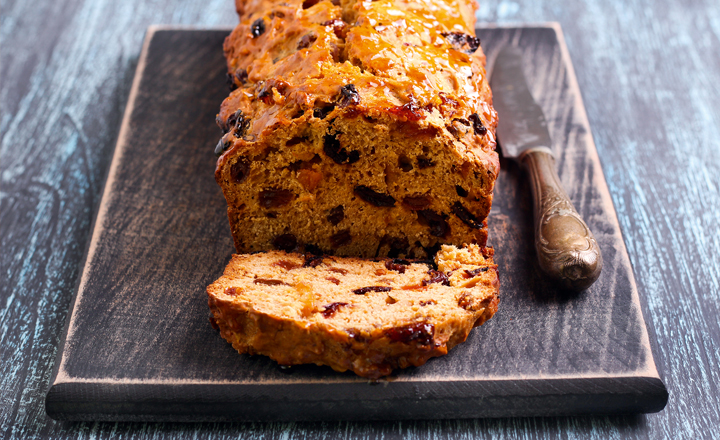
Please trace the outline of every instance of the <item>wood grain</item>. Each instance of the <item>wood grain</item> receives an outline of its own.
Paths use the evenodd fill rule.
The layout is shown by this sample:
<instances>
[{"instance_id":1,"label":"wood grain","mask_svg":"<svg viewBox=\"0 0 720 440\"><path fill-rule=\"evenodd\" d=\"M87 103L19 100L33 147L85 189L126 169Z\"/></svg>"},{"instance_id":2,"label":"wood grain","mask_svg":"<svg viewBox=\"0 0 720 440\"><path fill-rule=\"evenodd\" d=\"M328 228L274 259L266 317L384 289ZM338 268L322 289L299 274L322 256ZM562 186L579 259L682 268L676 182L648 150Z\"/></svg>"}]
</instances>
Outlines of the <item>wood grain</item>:
<instances>
[{"instance_id":1,"label":"wood grain","mask_svg":"<svg viewBox=\"0 0 720 440\"><path fill-rule=\"evenodd\" d=\"M720 331L717 317L720 306L720 225L717 220L720 209L720 88L720 11L714 0L674 2L668 0L545 2L494 0L482 3L477 15L483 21L524 22L559 21L564 29L597 145L635 271L658 366L670 390L670 403L662 413L647 416L383 423L246 424L242 425L100 424L59 424L46 418L42 404L60 334L106 170L145 29L152 22L224 27L235 23L230 0L165 2L90 0L1 1L0 6L0 266L3 276L0 292L0 436L7 438L292 438L697 438L714 438L720 419L719 393Z\"/></svg>"}]
</instances>

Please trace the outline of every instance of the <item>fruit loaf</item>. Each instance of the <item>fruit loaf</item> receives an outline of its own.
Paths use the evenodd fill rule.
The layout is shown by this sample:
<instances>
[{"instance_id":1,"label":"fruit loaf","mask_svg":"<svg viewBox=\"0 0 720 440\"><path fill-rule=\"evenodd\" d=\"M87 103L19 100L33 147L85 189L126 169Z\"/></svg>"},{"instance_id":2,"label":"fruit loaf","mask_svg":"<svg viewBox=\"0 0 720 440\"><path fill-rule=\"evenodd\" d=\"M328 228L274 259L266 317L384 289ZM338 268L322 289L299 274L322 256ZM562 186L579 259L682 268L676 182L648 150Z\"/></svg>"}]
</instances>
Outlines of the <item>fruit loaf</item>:
<instances>
[{"instance_id":1,"label":"fruit loaf","mask_svg":"<svg viewBox=\"0 0 720 440\"><path fill-rule=\"evenodd\" d=\"M465 340L472 328L482 324L496 312L498 301L498 277L491 250L473 244L461 249L443 245L433 263L392 259L366 259L291 253L275 251L233 256L222 277L207 288L212 318L221 335L241 353L266 355L283 365L311 363L329 366L338 371L350 370L361 376L374 379L391 373L394 369L423 365L429 358L446 354L448 350Z\"/></svg>"},{"instance_id":2,"label":"fruit loaf","mask_svg":"<svg viewBox=\"0 0 720 440\"><path fill-rule=\"evenodd\" d=\"M493 184L499 171L494 135L497 121L484 68L485 58L474 32L475 0L380 0L376 1L330 0L237 1L240 23L224 43L230 85L234 90L222 105L217 120L224 133L215 150L219 156L215 175L227 201L230 227L238 253L275 249L363 257L430 258L441 244L487 243L486 218L491 208Z\"/></svg>"}]
</instances>

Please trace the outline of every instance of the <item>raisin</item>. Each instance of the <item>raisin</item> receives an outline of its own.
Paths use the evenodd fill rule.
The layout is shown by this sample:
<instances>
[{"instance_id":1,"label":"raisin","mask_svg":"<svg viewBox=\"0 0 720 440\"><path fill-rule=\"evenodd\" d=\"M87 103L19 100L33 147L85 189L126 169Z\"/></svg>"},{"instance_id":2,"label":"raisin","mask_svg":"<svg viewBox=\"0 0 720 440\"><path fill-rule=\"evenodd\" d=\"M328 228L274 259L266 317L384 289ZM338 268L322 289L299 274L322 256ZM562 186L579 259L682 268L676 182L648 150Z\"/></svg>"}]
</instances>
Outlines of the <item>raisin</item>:
<instances>
[{"instance_id":1,"label":"raisin","mask_svg":"<svg viewBox=\"0 0 720 440\"><path fill-rule=\"evenodd\" d=\"M321 313L325 318L329 318L334 316L339 308L344 306L348 306L348 303L342 302L335 302L324 306L324 309Z\"/></svg>"},{"instance_id":2,"label":"raisin","mask_svg":"<svg viewBox=\"0 0 720 440\"><path fill-rule=\"evenodd\" d=\"M284 269L289 271L300 267L302 266L298 263L286 260L279 260L271 265L281 267Z\"/></svg>"},{"instance_id":3,"label":"raisin","mask_svg":"<svg viewBox=\"0 0 720 440\"><path fill-rule=\"evenodd\" d=\"M425 115L420 106L419 107L414 100L407 103L402 106L396 106L388 109L389 112L399 117L400 119L412 121L418 121L424 119Z\"/></svg>"},{"instance_id":4,"label":"raisin","mask_svg":"<svg viewBox=\"0 0 720 440\"><path fill-rule=\"evenodd\" d=\"M340 280L334 277L326 277L325 279L337 285L341 284L340 283Z\"/></svg>"},{"instance_id":5,"label":"raisin","mask_svg":"<svg viewBox=\"0 0 720 440\"><path fill-rule=\"evenodd\" d=\"M360 96L354 84L347 84L341 88L340 106L345 107L349 105L356 105L360 103Z\"/></svg>"},{"instance_id":6,"label":"raisin","mask_svg":"<svg viewBox=\"0 0 720 440\"><path fill-rule=\"evenodd\" d=\"M427 271L430 278L422 281L422 286L426 286L431 284L440 283L445 286L450 286L449 278L446 274L440 271L430 269L432 270Z\"/></svg>"},{"instance_id":7,"label":"raisin","mask_svg":"<svg viewBox=\"0 0 720 440\"><path fill-rule=\"evenodd\" d=\"M250 124L250 118L246 118L242 111L238 110L233 116L235 129L234 134L235 138L242 138L247 132L249 128Z\"/></svg>"},{"instance_id":8,"label":"raisin","mask_svg":"<svg viewBox=\"0 0 720 440\"><path fill-rule=\"evenodd\" d=\"M339 247L350 242L353 239L348 228L337 233L332 235L330 238L332 246L335 248Z\"/></svg>"},{"instance_id":9,"label":"raisin","mask_svg":"<svg viewBox=\"0 0 720 440\"><path fill-rule=\"evenodd\" d=\"M225 289L224 293L227 295L231 296L235 296L239 293L237 288L235 287L229 287Z\"/></svg>"},{"instance_id":10,"label":"raisin","mask_svg":"<svg viewBox=\"0 0 720 440\"><path fill-rule=\"evenodd\" d=\"M430 300L425 301L421 301L419 302L420 306L434 305L437 304L435 300L430 299Z\"/></svg>"},{"instance_id":11,"label":"raisin","mask_svg":"<svg viewBox=\"0 0 720 440\"><path fill-rule=\"evenodd\" d=\"M303 9L307 9L315 5L321 1L319 0L305 0L302 5Z\"/></svg>"},{"instance_id":12,"label":"raisin","mask_svg":"<svg viewBox=\"0 0 720 440\"><path fill-rule=\"evenodd\" d=\"M450 231L450 227L446 220L447 215L441 215L431 210L428 209L424 210L418 211L418 218L421 223L430 227L430 234L437 237L445 237Z\"/></svg>"},{"instance_id":13,"label":"raisin","mask_svg":"<svg viewBox=\"0 0 720 440\"><path fill-rule=\"evenodd\" d=\"M365 287L357 289L352 290L353 293L357 295L363 295L367 293L368 292L387 292L392 290L392 287L386 286L367 286L369 287Z\"/></svg>"},{"instance_id":14,"label":"raisin","mask_svg":"<svg viewBox=\"0 0 720 440\"><path fill-rule=\"evenodd\" d=\"M477 38L470 35L458 32L444 32L440 34L444 36L453 47L456 50L464 52L468 54L473 54L477 50L480 45L480 40Z\"/></svg>"},{"instance_id":15,"label":"raisin","mask_svg":"<svg viewBox=\"0 0 720 440\"><path fill-rule=\"evenodd\" d=\"M420 169L424 169L435 165L433 161L427 158L423 157L418 157L417 162L418 162L418 166Z\"/></svg>"},{"instance_id":16,"label":"raisin","mask_svg":"<svg viewBox=\"0 0 720 440\"><path fill-rule=\"evenodd\" d=\"M251 33L253 38L257 38L258 37L264 33L266 29L264 21L261 17L252 23L251 28Z\"/></svg>"},{"instance_id":17,"label":"raisin","mask_svg":"<svg viewBox=\"0 0 720 440\"><path fill-rule=\"evenodd\" d=\"M244 69L239 69L235 72L234 76L237 81L244 85L247 82L248 78L248 74L246 70Z\"/></svg>"},{"instance_id":18,"label":"raisin","mask_svg":"<svg viewBox=\"0 0 720 440\"><path fill-rule=\"evenodd\" d=\"M404 274L409 263L407 260L399 259L394 259L385 261L385 266L388 270L392 270L397 271L401 274Z\"/></svg>"},{"instance_id":19,"label":"raisin","mask_svg":"<svg viewBox=\"0 0 720 440\"><path fill-rule=\"evenodd\" d=\"M310 33L305 35L299 40L297 47L297 50L299 50L307 48L311 45L317 40L317 37L314 33Z\"/></svg>"},{"instance_id":20,"label":"raisin","mask_svg":"<svg viewBox=\"0 0 720 440\"><path fill-rule=\"evenodd\" d=\"M327 134L324 138L324 145L323 150L332 160L338 164L351 164L357 162L360 158L359 151L351 151L349 154L346 149L341 147L340 141L335 136Z\"/></svg>"},{"instance_id":21,"label":"raisin","mask_svg":"<svg viewBox=\"0 0 720 440\"><path fill-rule=\"evenodd\" d=\"M421 345L429 345L433 343L435 330L434 325L427 323L417 323L413 324L410 324L385 330L384 333L392 342L399 342L407 344L415 342Z\"/></svg>"},{"instance_id":22,"label":"raisin","mask_svg":"<svg viewBox=\"0 0 720 440\"><path fill-rule=\"evenodd\" d=\"M226 82L230 90L231 91L232 91L236 90L238 86L236 85L233 74L227 73L226 76Z\"/></svg>"},{"instance_id":23,"label":"raisin","mask_svg":"<svg viewBox=\"0 0 720 440\"><path fill-rule=\"evenodd\" d=\"M466 276L466 278L472 278L483 272L487 272L488 271L488 267L482 267L471 270L464 270L464 272Z\"/></svg>"},{"instance_id":24,"label":"raisin","mask_svg":"<svg viewBox=\"0 0 720 440\"><path fill-rule=\"evenodd\" d=\"M331 27L336 36L341 39L345 39L346 35L346 23L339 19L330 20L321 24L327 27Z\"/></svg>"},{"instance_id":25,"label":"raisin","mask_svg":"<svg viewBox=\"0 0 720 440\"><path fill-rule=\"evenodd\" d=\"M286 233L288 234L283 234L276 237L273 241L273 245L276 249L281 250L288 252L292 252L297 246L297 241L296 237L292 234Z\"/></svg>"},{"instance_id":26,"label":"raisin","mask_svg":"<svg viewBox=\"0 0 720 440\"><path fill-rule=\"evenodd\" d=\"M220 155L231 146L231 142L224 140L226 139L221 139L218 143L215 148L214 153L219 156Z\"/></svg>"},{"instance_id":27,"label":"raisin","mask_svg":"<svg viewBox=\"0 0 720 440\"><path fill-rule=\"evenodd\" d=\"M479 229L483 227L483 223L479 220L471 213L459 202L455 202L451 208L453 213L462 221L469 226L474 229Z\"/></svg>"},{"instance_id":28,"label":"raisin","mask_svg":"<svg viewBox=\"0 0 720 440\"><path fill-rule=\"evenodd\" d=\"M323 119L330 113L335 109L335 106L336 105L332 104L327 106L314 108L313 111L313 116L320 119Z\"/></svg>"},{"instance_id":29,"label":"raisin","mask_svg":"<svg viewBox=\"0 0 720 440\"><path fill-rule=\"evenodd\" d=\"M355 187L353 191L358 197L367 202L379 207L391 207L395 205L396 201L392 196L385 194L379 193L368 187L364 185L360 185Z\"/></svg>"},{"instance_id":30,"label":"raisin","mask_svg":"<svg viewBox=\"0 0 720 440\"><path fill-rule=\"evenodd\" d=\"M321 255L317 256L319 255L306 254L305 256L305 260L303 264L303 267L308 267L315 268L321 264L322 264L323 260L323 256Z\"/></svg>"},{"instance_id":31,"label":"raisin","mask_svg":"<svg viewBox=\"0 0 720 440\"><path fill-rule=\"evenodd\" d=\"M254 280L254 284L258 284L270 286L284 285L287 284L280 280L272 279L271 279L258 278Z\"/></svg>"},{"instance_id":32,"label":"raisin","mask_svg":"<svg viewBox=\"0 0 720 440\"><path fill-rule=\"evenodd\" d=\"M331 210L326 219L334 226L340 223L344 218L344 209L343 205L339 205Z\"/></svg>"},{"instance_id":33,"label":"raisin","mask_svg":"<svg viewBox=\"0 0 720 440\"><path fill-rule=\"evenodd\" d=\"M428 196L406 196L402 202L404 206L413 211L416 211L426 209L431 203L431 198Z\"/></svg>"},{"instance_id":34,"label":"raisin","mask_svg":"<svg viewBox=\"0 0 720 440\"><path fill-rule=\"evenodd\" d=\"M243 159L239 159L236 163L231 166L230 171L230 176L231 180L235 183L240 183L244 181L247 177L250 166L248 162Z\"/></svg>"},{"instance_id":35,"label":"raisin","mask_svg":"<svg viewBox=\"0 0 720 440\"><path fill-rule=\"evenodd\" d=\"M469 192L460 186L456 184L455 188L458 195L458 196L463 197L463 198L468 196Z\"/></svg>"},{"instance_id":36,"label":"raisin","mask_svg":"<svg viewBox=\"0 0 720 440\"><path fill-rule=\"evenodd\" d=\"M341 274L341 275L345 275L348 274L348 270L341 268L330 267L329 269L328 267L328 271Z\"/></svg>"},{"instance_id":37,"label":"raisin","mask_svg":"<svg viewBox=\"0 0 720 440\"><path fill-rule=\"evenodd\" d=\"M478 135L483 136L487 133L487 129L483 124L481 120L481 119L477 113L474 113L469 116L469 118L473 125L474 132Z\"/></svg>"},{"instance_id":38,"label":"raisin","mask_svg":"<svg viewBox=\"0 0 720 440\"><path fill-rule=\"evenodd\" d=\"M293 200L295 195L292 191L284 189L273 189L275 188L262 191L259 194L259 202L261 206L267 209L286 205Z\"/></svg>"}]
</instances>

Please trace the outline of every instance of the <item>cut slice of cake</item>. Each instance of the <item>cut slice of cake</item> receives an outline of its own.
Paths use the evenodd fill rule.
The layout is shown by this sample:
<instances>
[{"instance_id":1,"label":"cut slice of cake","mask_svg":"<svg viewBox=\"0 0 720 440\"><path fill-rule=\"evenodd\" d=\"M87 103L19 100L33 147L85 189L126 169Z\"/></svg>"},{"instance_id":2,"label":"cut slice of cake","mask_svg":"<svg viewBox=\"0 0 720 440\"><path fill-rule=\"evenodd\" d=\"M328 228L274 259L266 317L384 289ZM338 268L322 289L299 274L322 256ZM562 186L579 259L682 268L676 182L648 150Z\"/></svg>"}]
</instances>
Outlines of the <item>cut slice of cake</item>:
<instances>
[{"instance_id":1,"label":"cut slice of cake","mask_svg":"<svg viewBox=\"0 0 720 440\"><path fill-rule=\"evenodd\" d=\"M241 353L266 355L283 365L311 363L329 366L338 371L350 370L361 376L374 379L390 374L394 369L423 365L429 358L444 355L454 346L466 340L471 329L484 323L497 311L499 281L491 249L471 244L463 248L443 245L432 262L385 259L375 260L290 253L279 251L233 256L222 277L208 287L209 303L214 321L223 337Z\"/></svg>"}]
</instances>

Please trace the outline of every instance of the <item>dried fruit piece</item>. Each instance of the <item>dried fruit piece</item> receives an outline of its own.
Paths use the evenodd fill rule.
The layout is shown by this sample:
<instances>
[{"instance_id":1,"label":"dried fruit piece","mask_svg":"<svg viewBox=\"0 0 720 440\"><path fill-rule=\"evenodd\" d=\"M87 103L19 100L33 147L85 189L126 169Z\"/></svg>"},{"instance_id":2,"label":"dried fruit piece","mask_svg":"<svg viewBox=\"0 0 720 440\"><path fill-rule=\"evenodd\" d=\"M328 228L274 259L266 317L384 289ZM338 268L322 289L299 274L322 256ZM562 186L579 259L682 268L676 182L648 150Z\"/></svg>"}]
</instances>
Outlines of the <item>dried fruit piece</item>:
<instances>
[{"instance_id":1,"label":"dried fruit piece","mask_svg":"<svg viewBox=\"0 0 720 440\"><path fill-rule=\"evenodd\" d=\"M427 323L417 323L413 324L409 324L401 327L392 328L384 331L384 334L388 336L391 341L395 342L399 342L407 344L415 342L421 345L429 345L433 343L435 329L433 324Z\"/></svg>"},{"instance_id":2,"label":"dried fruit piece","mask_svg":"<svg viewBox=\"0 0 720 440\"><path fill-rule=\"evenodd\" d=\"M443 214L439 214L431 210L427 209L425 210L417 211L420 223L430 227L430 234L437 237L445 237L450 231L450 227L446 220L447 215Z\"/></svg>"},{"instance_id":3,"label":"dried fruit piece","mask_svg":"<svg viewBox=\"0 0 720 440\"><path fill-rule=\"evenodd\" d=\"M254 280L254 284L258 284L270 286L285 285L287 284L281 280L271 279L258 278Z\"/></svg>"},{"instance_id":4,"label":"dried fruit piece","mask_svg":"<svg viewBox=\"0 0 720 440\"><path fill-rule=\"evenodd\" d=\"M264 33L266 29L264 21L261 17L252 23L251 28L251 33L253 38L257 38L258 37Z\"/></svg>"},{"instance_id":5,"label":"dried fruit piece","mask_svg":"<svg viewBox=\"0 0 720 440\"><path fill-rule=\"evenodd\" d=\"M332 160L338 164L351 164L357 162L360 158L359 151L351 151L349 154L346 149L341 147L340 141L335 136L327 134L324 138L324 143L323 150Z\"/></svg>"},{"instance_id":6,"label":"dried fruit piece","mask_svg":"<svg viewBox=\"0 0 720 440\"><path fill-rule=\"evenodd\" d=\"M456 185L455 187L456 189L456 194L457 192L458 196L463 197L463 198L468 196L469 192L462 187L458 185Z\"/></svg>"},{"instance_id":7,"label":"dried fruit piece","mask_svg":"<svg viewBox=\"0 0 720 440\"><path fill-rule=\"evenodd\" d=\"M233 75L229 73L227 73L226 76L226 82L230 90L230 91L234 91L238 87L236 83Z\"/></svg>"},{"instance_id":8,"label":"dried fruit piece","mask_svg":"<svg viewBox=\"0 0 720 440\"><path fill-rule=\"evenodd\" d=\"M327 27L331 27L336 36L341 39L345 39L346 35L346 23L339 19L330 20L321 24Z\"/></svg>"},{"instance_id":9,"label":"dried fruit piece","mask_svg":"<svg viewBox=\"0 0 720 440\"><path fill-rule=\"evenodd\" d=\"M406 270L408 264L411 264L407 260L399 259L394 259L390 260L385 260L385 267L389 270L393 270L399 272L400 274L404 274Z\"/></svg>"},{"instance_id":10,"label":"dried fruit piece","mask_svg":"<svg viewBox=\"0 0 720 440\"><path fill-rule=\"evenodd\" d=\"M297 50L299 50L307 48L311 45L317 40L317 36L313 33L309 33L305 35L299 40L297 47Z\"/></svg>"},{"instance_id":11,"label":"dried fruit piece","mask_svg":"<svg viewBox=\"0 0 720 440\"><path fill-rule=\"evenodd\" d=\"M392 196L374 191L373 189L364 185L360 185L355 187L353 191L356 196L365 201L379 207L391 207L395 205L396 201Z\"/></svg>"},{"instance_id":12,"label":"dried fruit piece","mask_svg":"<svg viewBox=\"0 0 720 440\"><path fill-rule=\"evenodd\" d=\"M234 287L227 287L224 292L227 295L232 296L236 296L236 295L241 292L238 292L238 288Z\"/></svg>"},{"instance_id":13,"label":"dried fruit piece","mask_svg":"<svg viewBox=\"0 0 720 440\"><path fill-rule=\"evenodd\" d=\"M404 206L411 210L416 211L426 209L429 207L432 201L431 197L426 195L419 196L408 196L404 198L402 202Z\"/></svg>"},{"instance_id":14,"label":"dried fruit piece","mask_svg":"<svg viewBox=\"0 0 720 440\"><path fill-rule=\"evenodd\" d=\"M451 208L453 213L462 221L469 226L474 229L479 229L483 227L483 223L476 217L471 213L459 202L455 202Z\"/></svg>"},{"instance_id":15,"label":"dried fruit piece","mask_svg":"<svg viewBox=\"0 0 720 440\"><path fill-rule=\"evenodd\" d=\"M328 267L328 271L341 274L341 275L345 275L348 274L348 270L341 268L330 267L329 269Z\"/></svg>"},{"instance_id":16,"label":"dried fruit piece","mask_svg":"<svg viewBox=\"0 0 720 440\"><path fill-rule=\"evenodd\" d=\"M354 84L347 84L341 88L340 106L345 107L349 105L356 105L360 103L360 96Z\"/></svg>"},{"instance_id":17,"label":"dried fruit piece","mask_svg":"<svg viewBox=\"0 0 720 440\"><path fill-rule=\"evenodd\" d=\"M331 104L323 107L317 107L313 109L313 116L320 119L323 119L336 108L334 104Z\"/></svg>"},{"instance_id":18,"label":"dried fruit piece","mask_svg":"<svg viewBox=\"0 0 720 440\"><path fill-rule=\"evenodd\" d=\"M344 218L344 209L343 205L339 205L332 209L331 209L326 219L334 226L340 223Z\"/></svg>"},{"instance_id":19,"label":"dried fruit piece","mask_svg":"<svg viewBox=\"0 0 720 440\"><path fill-rule=\"evenodd\" d=\"M359 295L363 295L367 293L368 292L387 292L392 290L392 287L386 286L367 286L369 287L365 287L357 289L352 290L353 293Z\"/></svg>"},{"instance_id":20,"label":"dried fruit piece","mask_svg":"<svg viewBox=\"0 0 720 440\"><path fill-rule=\"evenodd\" d=\"M276 249L281 250L288 252L292 252L297 246L297 241L296 237L292 234L283 234L276 237L273 241L273 245Z\"/></svg>"},{"instance_id":21,"label":"dried fruit piece","mask_svg":"<svg viewBox=\"0 0 720 440\"><path fill-rule=\"evenodd\" d=\"M305 0L302 5L303 9L307 9L315 5L321 1L319 0Z\"/></svg>"},{"instance_id":22,"label":"dried fruit piece","mask_svg":"<svg viewBox=\"0 0 720 440\"><path fill-rule=\"evenodd\" d=\"M342 302L335 302L324 306L324 310L320 313L326 318L329 318L334 316L339 308L344 306L348 306L348 303Z\"/></svg>"},{"instance_id":23,"label":"dried fruit piece","mask_svg":"<svg viewBox=\"0 0 720 440\"><path fill-rule=\"evenodd\" d=\"M426 118L425 114L420 106L418 106L416 102L413 100L401 106L390 107L387 111L402 120L413 121L418 121Z\"/></svg>"},{"instance_id":24,"label":"dried fruit piece","mask_svg":"<svg viewBox=\"0 0 720 440\"><path fill-rule=\"evenodd\" d=\"M348 243L353 239L348 228L330 236L331 245L335 248L339 247Z\"/></svg>"},{"instance_id":25,"label":"dried fruit piece","mask_svg":"<svg viewBox=\"0 0 720 440\"><path fill-rule=\"evenodd\" d=\"M274 263L271 265L281 267L286 270L291 270L296 269L301 267L301 264L294 262L286 260L279 260Z\"/></svg>"},{"instance_id":26,"label":"dried fruit piece","mask_svg":"<svg viewBox=\"0 0 720 440\"><path fill-rule=\"evenodd\" d=\"M488 271L488 267L481 267L471 270L464 270L464 273L466 278L470 278L474 277L483 272L487 272Z\"/></svg>"},{"instance_id":27,"label":"dried fruit piece","mask_svg":"<svg viewBox=\"0 0 720 440\"><path fill-rule=\"evenodd\" d=\"M318 255L306 254L305 256L305 260L303 266L304 267L309 267L314 268L320 265L323 261L323 257L322 255Z\"/></svg>"},{"instance_id":28,"label":"dried fruit piece","mask_svg":"<svg viewBox=\"0 0 720 440\"><path fill-rule=\"evenodd\" d=\"M444 32L440 34L444 36L453 47L456 50L464 52L468 54L473 54L477 50L480 45L480 40L477 38L470 35L458 32Z\"/></svg>"},{"instance_id":29,"label":"dried fruit piece","mask_svg":"<svg viewBox=\"0 0 720 440\"><path fill-rule=\"evenodd\" d=\"M434 305L437 304L435 300L430 299L430 300L425 301L421 301L419 302L420 306Z\"/></svg>"},{"instance_id":30,"label":"dried fruit piece","mask_svg":"<svg viewBox=\"0 0 720 440\"><path fill-rule=\"evenodd\" d=\"M422 281L422 285L425 286L432 284L439 283L446 286L450 286L449 278L446 274L440 271L430 269L432 270L427 271L430 278Z\"/></svg>"},{"instance_id":31,"label":"dried fruit piece","mask_svg":"<svg viewBox=\"0 0 720 440\"><path fill-rule=\"evenodd\" d=\"M267 209L286 205L294 199L295 195L291 190L271 188L260 192L259 195L259 202L262 207Z\"/></svg>"},{"instance_id":32,"label":"dried fruit piece","mask_svg":"<svg viewBox=\"0 0 720 440\"><path fill-rule=\"evenodd\" d=\"M476 135L484 136L487 132L487 128L484 126L480 117L477 113L474 113L469 116L470 121L472 122L474 131Z\"/></svg>"},{"instance_id":33,"label":"dried fruit piece","mask_svg":"<svg viewBox=\"0 0 720 440\"><path fill-rule=\"evenodd\" d=\"M325 279L332 282L337 285L341 284L340 283L340 280L334 277L326 277Z\"/></svg>"}]
</instances>

